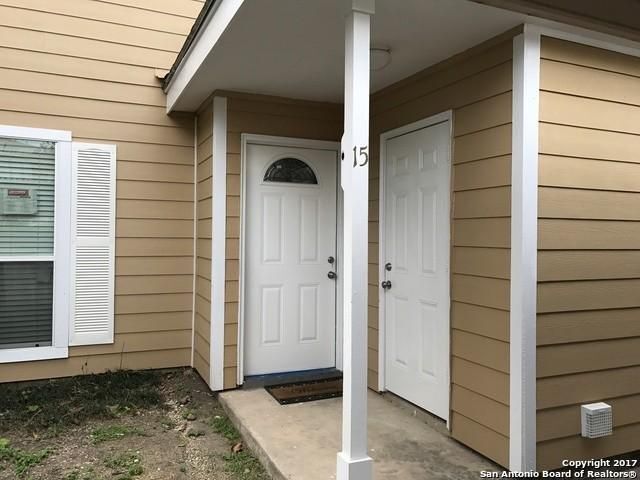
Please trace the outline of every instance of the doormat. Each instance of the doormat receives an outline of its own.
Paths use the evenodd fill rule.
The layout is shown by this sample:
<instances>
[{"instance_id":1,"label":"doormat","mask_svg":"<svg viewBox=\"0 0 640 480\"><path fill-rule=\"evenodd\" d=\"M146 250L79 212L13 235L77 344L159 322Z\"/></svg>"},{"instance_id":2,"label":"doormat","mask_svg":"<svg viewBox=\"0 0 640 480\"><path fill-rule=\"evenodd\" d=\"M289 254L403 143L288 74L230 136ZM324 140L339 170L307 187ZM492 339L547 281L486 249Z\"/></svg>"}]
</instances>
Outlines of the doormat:
<instances>
[{"instance_id":1,"label":"doormat","mask_svg":"<svg viewBox=\"0 0 640 480\"><path fill-rule=\"evenodd\" d=\"M316 380L268 386L264 388L282 405L306 402L324 399L342 397L342 377L334 377L320 380Z\"/></svg>"}]
</instances>

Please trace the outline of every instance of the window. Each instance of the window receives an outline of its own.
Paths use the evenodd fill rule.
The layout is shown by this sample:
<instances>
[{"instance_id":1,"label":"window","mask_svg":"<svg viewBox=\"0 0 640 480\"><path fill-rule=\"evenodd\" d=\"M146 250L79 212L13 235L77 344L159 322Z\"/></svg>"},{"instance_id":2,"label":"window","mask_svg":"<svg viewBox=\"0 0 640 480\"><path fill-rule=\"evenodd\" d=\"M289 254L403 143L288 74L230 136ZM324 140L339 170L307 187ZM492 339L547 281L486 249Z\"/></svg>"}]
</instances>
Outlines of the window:
<instances>
[{"instance_id":1,"label":"window","mask_svg":"<svg viewBox=\"0 0 640 480\"><path fill-rule=\"evenodd\" d=\"M24 347L52 346L53 324L53 261L43 261L25 262L0 262L0 349Z\"/></svg>"},{"instance_id":2,"label":"window","mask_svg":"<svg viewBox=\"0 0 640 480\"><path fill-rule=\"evenodd\" d=\"M71 132L0 126L0 363L59 358L67 358L69 345L91 345L113 343L115 244L115 203L116 145L71 143Z\"/></svg>"},{"instance_id":3,"label":"window","mask_svg":"<svg viewBox=\"0 0 640 480\"><path fill-rule=\"evenodd\" d=\"M54 230L55 190L55 142L7 138L0 138L0 257L5 258L0 264L0 348L10 348L18 346L52 346Z\"/></svg>"},{"instance_id":4,"label":"window","mask_svg":"<svg viewBox=\"0 0 640 480\"><path fill-rule=\"evenodd\" d=\"M308 184L318 184L316 176L312 169L304 161L294 158L288 157L273 162L268 168L262 181L269 182L287 183Z\"/></svg>"},{"instance_id":5,"label":"window","mask_svg":"<svg viewBox=\"0 0 640 480\"><path fill-rule=\"evenodd\" d=\"M69 132L0 126L0 362L5 362L67 357L68 350L68 275L69 249L64 247L69 243L69 219L65 212L70 210L71 148L71 136Z\"/></svg>"}]
</instances>

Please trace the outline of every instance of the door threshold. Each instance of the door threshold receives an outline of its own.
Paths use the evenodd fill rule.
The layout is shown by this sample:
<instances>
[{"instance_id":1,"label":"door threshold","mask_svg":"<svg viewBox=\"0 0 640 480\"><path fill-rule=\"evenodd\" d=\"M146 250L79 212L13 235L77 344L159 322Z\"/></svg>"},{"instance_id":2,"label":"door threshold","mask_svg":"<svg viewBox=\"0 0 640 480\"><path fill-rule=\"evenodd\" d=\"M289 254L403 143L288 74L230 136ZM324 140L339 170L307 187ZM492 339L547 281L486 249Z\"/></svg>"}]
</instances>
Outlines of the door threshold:
<instances>
[{"instance_id":1,"label":"door threshold","mask_svg":"<svg viewBox=\"0 0 640 480\"><path fill-rule=\"evenodd\" d=\"M342 372L334 368L327 368L325 369L319 369L278 373L261 375L248 376L244 378L243 388L249 389L260 388L282 384L305 381L322 380L328 378L342 377Z\"/></svg>"},{"instance_id":2,"label":"door threshold","mask_svg":"<svg viewBox=\"0 0 640 480\"><path fill-rule=\"evenodd\" d=\"M450 436L450 432L447 426L447 422L443 419L415 404L387 390L382 393L381 397L391 404L401 409L410 413L414 417L426 424L434 430L439 432L444 435Z\"/></svg>"}]
</instances>

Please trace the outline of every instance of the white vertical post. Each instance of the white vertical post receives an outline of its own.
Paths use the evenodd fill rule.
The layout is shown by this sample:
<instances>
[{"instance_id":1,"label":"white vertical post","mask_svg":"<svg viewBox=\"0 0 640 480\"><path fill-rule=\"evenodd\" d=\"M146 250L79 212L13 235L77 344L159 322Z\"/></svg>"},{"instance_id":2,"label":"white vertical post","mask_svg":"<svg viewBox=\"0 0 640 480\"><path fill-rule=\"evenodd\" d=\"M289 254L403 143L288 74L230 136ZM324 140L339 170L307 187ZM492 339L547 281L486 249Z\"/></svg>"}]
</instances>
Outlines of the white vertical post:
<instances>
[{"instance_id":1,"label":"white vertical post","mask_svg":"<svg viewBox=\"0 0 640 480\"><path fill-rule=\"evenodd\" d=\"M536 308L537 288L538 158L540 59L540 34L525 26L524 33L514 37L513 76L512 176L511 261L510 345L510 453L509 468L513 471L527 471L536 469Z\"/></svg>"},{"instance_id":2,"label":"white vertical post","mask_svg":"<svg viewBox=\"0 0 640 480\"><path fill-rule=\"evenodd\" d=\"M344 210L343 289L344 327L343 370L344 374L342 448L337 459L337 480L370 480L372 476L372 459L368 456L367 443L367 279L368 257L368 204L369 170L370 17L374 12L374 0L352 0L352 7L346 22L345 61L344 134L342 140L341 182L344 193Z\"/></svg>"},{"instance_id":3,"label":"white vertical post","mask_svg":"<svg viewBox=\"0 0 640 480\"><path fill-rule=\"evenodd\" d=\"M212 163L212 222L211 281L210 344L210 388L214 391L220 391L224 389L224 348L225 284L226 280L225 267L226 217L227 136L227 98L215 96L213 100Z\"/></svg>"}]
</instances>

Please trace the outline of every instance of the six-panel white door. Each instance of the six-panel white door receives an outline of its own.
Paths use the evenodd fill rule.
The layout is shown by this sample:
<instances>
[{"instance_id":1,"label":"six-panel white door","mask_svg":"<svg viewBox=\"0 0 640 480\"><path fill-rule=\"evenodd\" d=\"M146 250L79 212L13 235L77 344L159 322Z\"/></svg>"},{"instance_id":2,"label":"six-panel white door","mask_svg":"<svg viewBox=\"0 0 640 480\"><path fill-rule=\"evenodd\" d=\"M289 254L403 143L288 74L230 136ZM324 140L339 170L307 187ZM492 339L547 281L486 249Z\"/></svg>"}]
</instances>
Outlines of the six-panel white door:
<instances>
[{"instance_id":1,"label":"six-panel white door","mask_svg":"<svg viewBox=\"0 0 640 480\"><path fill-rule=\"evenodd\" d=\"M244 375L252 375L335 367L336 304L336 280L328 278L328 272L335 268L328 261L329 257L336 257L336 221L337 155L335 151L256 145L249 144L246 151L247 164L246 168L245 299L244 320L245 324Z\"/></svg>"},{"instance_id":2,"label":"six-panel white door","mask_svg":"<svg viewBox=\"0 0 640 480\"><path fill-rule=\"evenodd\" d=\"M389 262L391 270L385 272L385 279L391 281L391 288L385 290L385 383L388 390L444 419L448 418L449 281L450 221L450 126L448 121L387 140L385 162L385 263Z\"/></svg>"}]
</instances>

